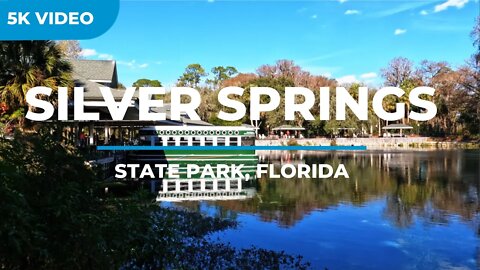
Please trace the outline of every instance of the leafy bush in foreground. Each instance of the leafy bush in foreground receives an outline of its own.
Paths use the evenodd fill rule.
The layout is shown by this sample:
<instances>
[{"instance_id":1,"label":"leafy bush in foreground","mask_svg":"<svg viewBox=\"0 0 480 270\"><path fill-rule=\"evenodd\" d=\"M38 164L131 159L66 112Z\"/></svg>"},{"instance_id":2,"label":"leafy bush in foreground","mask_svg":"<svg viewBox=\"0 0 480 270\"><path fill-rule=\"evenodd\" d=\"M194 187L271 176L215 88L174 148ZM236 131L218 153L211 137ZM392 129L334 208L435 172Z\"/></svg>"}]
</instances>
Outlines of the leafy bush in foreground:
<instances>
[{"instance_id":1,"label":"leafy bush in foreground","mask_svg":"<svg viewBox=\"0 0 480 270\"><path fill-rule=\"evenodd\" d=\"M0 140L0 227L0 269L174 269L202 269L206 268L225 269L238 268L247 269L308 268L300 259L285 254L256 248L237 250L228 245L207 241L205 236L213 232L236 226L235 222L204 216L198 213L161 208L148 200L148 196L140 193L127 199L109 198L102 198L94 172L86 166L84 160L73 147L60 144L50 135L37 135L23 136L19 135L13 140Z\"/></svg>"}]
</instances>

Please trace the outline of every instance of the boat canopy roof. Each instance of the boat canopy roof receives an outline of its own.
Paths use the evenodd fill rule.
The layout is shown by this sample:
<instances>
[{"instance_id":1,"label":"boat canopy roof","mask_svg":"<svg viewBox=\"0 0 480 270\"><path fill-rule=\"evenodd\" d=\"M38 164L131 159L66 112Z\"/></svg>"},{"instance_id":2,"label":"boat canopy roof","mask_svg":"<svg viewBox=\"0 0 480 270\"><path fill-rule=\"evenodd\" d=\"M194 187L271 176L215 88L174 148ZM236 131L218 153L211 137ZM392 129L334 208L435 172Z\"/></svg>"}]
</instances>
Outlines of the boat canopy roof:
<instances>
[{"instance_id":1,"label":"boat canopy roof","mask_svg":"<svg viewBox=\"0 0 480 270\"><path fill-rule=\"evenodd\" d=\"M302 127L298 127L290 125L283 125L272 129L274 131L288 131L286 130L293 131L302 131L306 129Z\"/></svg>"},{"instance_id":2,"label":"boat canopy roof","mask_svg":"<svg viewBox=\"0 0 480 270\"><path fill-rule=\"evenodd\" d=\"M413 129L413 127L405 124L392 124L388 125L382 128L382 129L387 130L398 130L409 129Z\"/></svg>"}]
</instances>

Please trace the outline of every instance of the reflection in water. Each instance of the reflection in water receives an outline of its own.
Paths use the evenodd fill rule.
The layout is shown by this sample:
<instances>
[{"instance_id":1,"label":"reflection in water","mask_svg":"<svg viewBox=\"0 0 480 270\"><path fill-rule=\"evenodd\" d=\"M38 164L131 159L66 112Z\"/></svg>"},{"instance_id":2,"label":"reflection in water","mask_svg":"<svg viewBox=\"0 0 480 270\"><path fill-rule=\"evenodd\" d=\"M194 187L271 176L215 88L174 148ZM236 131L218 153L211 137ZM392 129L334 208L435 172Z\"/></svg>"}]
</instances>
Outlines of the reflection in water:
<instances>
[{"instance_id":1,"label":"reflection in water","mask_svg":"<svg viewBox=\"0 0 480 270\"><path fill-rule=\"evenodd\" d=\"M234 234L223 236L229 241L243 243L248 239L252 242L261 241L253 237L254 231L263 226L269 227L256 236L267 245L288 250L293 246L293 251L306 256L316 266L337 269L375 268L380 269L391 268L402 269L409 268L434 269L441 268L450 269L456 267L477 268L480 256L478 244L480 233L479 201L480 181L480 151L456 151L398 152L367 151L363 152L340 152L312 154L292 153L281 153L261 155L259 161L279 166L284 163L329 164L334 167L343 162L351 179L267 179L265 176L252 182L258 193L251 199L239 201L219 201L204 203L190 203L185 206L213 212L219 216L240 216L245 227L241 237ZM369 265L370 261L362 257L355 257L358 249L383 254L385 258L375 258L376 265ZM284 230L279 230L266 224L277 224ZM293 241L291 237L298 233L303 237ZM273 244L269 238L283 240ZM345 243L351 243L351 247L344 247ZM330 239L330 233L336 236Z\"/></svg>"},{"instance_id":2,"label":"reflection in water","mask_svg":"<svg viewBox=\"0 0 480 270\"><path fill-rule=\"evenodd\" d=\"M214 201L218 200L222 201L229 200L243 200L251 198L255 195L256 191L255 189L244 185L245 179L243 178L209 178L203 179L200 178L196 179L162 179L162 188L159 192L156 199L159 202L174 202L197 201Z\"/></svg>"},{"instance_id":3,"label":"reflection in water","mask_svg":"<svg viewBox=\"0 0 480 270\"><path fill-rule=\"evenodd\" d=\"M285 163L328 164L335 166L343 162L349 173L350 179L327 180L313 179L278 179L272 180L262 177L256 184L258 193L256 198L248 201L216 202L215 205L242 212L258 213L266 221L274 220L285 226L291 226L313 210L326 209L345 202L360 206L373 199L386 197L385 216L398 227L405 227L411 225L415 215L436 223L446 223L449 215L459 215L462 219L473 221L479 205L480 166L478 153L470 152L450 151L452 152L409 152L401 153L395 152L333 153L313 155L306 155L297 153L260 156L260 162L280 165Z\"/></svg>"}]
</instances>

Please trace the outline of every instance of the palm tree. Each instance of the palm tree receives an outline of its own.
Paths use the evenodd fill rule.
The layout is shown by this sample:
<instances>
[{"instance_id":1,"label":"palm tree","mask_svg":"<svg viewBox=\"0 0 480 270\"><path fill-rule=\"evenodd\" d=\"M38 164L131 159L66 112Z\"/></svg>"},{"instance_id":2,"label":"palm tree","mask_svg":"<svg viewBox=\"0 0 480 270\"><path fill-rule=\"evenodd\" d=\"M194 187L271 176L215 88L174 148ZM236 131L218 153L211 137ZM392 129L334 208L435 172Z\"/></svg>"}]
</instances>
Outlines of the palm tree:
<instances>
[{"instance_id":1,"label":"palm tree","mask_svg":"<svg viewBox=\"0 0 480 270\"><path fill-rule=\"evenodd\" d=\"M16 41L14 42L0 42L0 101L4 102L9 105L12 111L16 111L27 106L25 98L27 91L36 86L44 86L52 88L55 92L59 86L72 86L73 82L71 78L71 66L66 60L62 59L62 53L53 41Z\"/></svg>"}]
</instances>

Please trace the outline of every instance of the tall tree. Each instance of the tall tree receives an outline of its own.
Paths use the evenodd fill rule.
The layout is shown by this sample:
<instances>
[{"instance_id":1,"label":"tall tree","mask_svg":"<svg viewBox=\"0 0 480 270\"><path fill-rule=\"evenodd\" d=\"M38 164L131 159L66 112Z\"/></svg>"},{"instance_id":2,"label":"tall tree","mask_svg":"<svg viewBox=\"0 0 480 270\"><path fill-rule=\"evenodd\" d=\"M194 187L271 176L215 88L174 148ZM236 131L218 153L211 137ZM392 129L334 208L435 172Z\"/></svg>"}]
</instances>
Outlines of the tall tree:
<instances>
[{"instance_id":1,"label":"tall tree","mask_svg":"<svg viewBox=\"0 0 480 270\"><path fill-rule=\"evenodd\" d=\"M73 59L77 59L81 57L81 53L82 49L79 42L76 40L62 40L64 41L59 41L57 42L57 46L65 58Z\"/></svg>"},{"instance_id":2,"label":"tall tree","mask_svg":"<svg viewBox=\"0 0 480 270\"><path fill-rule=\"evenodd\" d=\"M413 74L413 63L409 59L402 57L398 57L391 60L386 68L382 69L381 72L385 80L385 84L388 86L394 86L399 87L405 80L410 79Z\"/></svg>"},{"instance_id":3,"label":"tall tree","mask_svg":"<svg viewBox=\"0 0 480 270\"><path fill-rule=\"evenodd\" d=\"M274 65L264 65L260 66L257 70L257 74L261 77L266 77L277 78L282 77L287 78L293 80L297 77L303 72L302 69L291 60L282 59L277 61Z\"/></svg>"},{"instance_id":4,"label":"tall tree","mask_svg":"<svg viewBox=\"0 0 480 270\"><path fill-rule=\"evenodd\" d=\"M207 83L212 84L213 87L217 88L226 80L230 79L230 78L238 73L237 69L235 67L229 66L223 67L225 66L223 66L212 67L211 71L213 75L213 79L211 79L207 80Z\"/></svg>"},{"instance_id":5,"label":"tall tree","mask_svg":"<svg viewBox=\"0 0 480 270\"><path fill-rule=\"evenodd\" d=\"M117 88L120 89L126 89L126 87L123 83L119 82L117 85Z\"/></svg>"},{"instance_id":6,"label":"tall tree","mask_svg":"<svg viewBox=\"0 0 480 270\"><path fill-rule=\"evenodd\" d=\"M474 56L477 68L480 68L480 17L479 15L476 19L474 27L471 32L471 34L470 34L473 40L473 45L475 46L476 50L476 51Z\"/></svg>"},{"instance_id":7,"label":"tall tree","mask_svg":"<svg viewBox=\"0 0 480 270\"><path fill-rule=\"evenodd\" d=\"M161 87L162 85L160 81L158 80L152 80L144 78L143 79L139 79L131 85L134 87Z\"/></svg>"},{"instance_id":8,"label":"tall tree","mask_svg":"<svg viewBox=\"0 0 480 270\"><path fill-rule=\"evenodd\" d=\"M286 123L296 125L299 121L285 121L284 117L285 113L285 88L288 87L295 86L293 81L289 78L283 77L274 78L270 77L259 77L259 78L252 80L246 85L244 86L245 90L241 101L247 106L247 110L246 119L250 114L249 110L250 104L250 87L270 87L277 90L281 97L279 108L273 111L267 112L262 112L260 115L260 119L259 123L261 123L260 129L261 133L263 133ZM270 98L266 96L262 96L260 99L262 103L266 103L270 101ZM249 118L244 120L250 120Z\"/></svg>"},{"instance_id":9,"label":"tall tree","mask_svg":"<svg viewBox=\"0 0 480 270\"><path fill-rule=\"evenodd\" d=\"M62 58L62 53L53 41L17 41L15 42L0 42L0 99L7 104L14 110L27 105L25 98L27 91L36 86L44 86L52 88L55 92L58 86L72 86L73 82L71 78L71 67L69 63ZM49 98L54 98L53 95Z\"/></svg>"},{"instance_id":10,"label":"tall tree","mask_svg":"<svg viewBox=\"0 0 480 270\"><path fill-rule=\"evenodd\" d=\"M177 85L180 86L186 86L196 88L201 81L202 78L208 75L208 74L205 70L200 64L196 63L195 64L191 64L187 66L184 72L180 78L178 80Z\"/></svg>"},{"instance_id":11,"label":"tall tree","mask_svg":"<svg viewBox=\"0 0 480 270\"><path fill-rule=\"evenodd\" d=\"M470 72L465 72L469 74L465 77L468 77L466 87L473 91L476 95L480 103L480 16L477 16L476 22L472 31L471 36L473 40L473 44L476 50L472 59L469 64Z\"/></svg>"}]
</instances>

